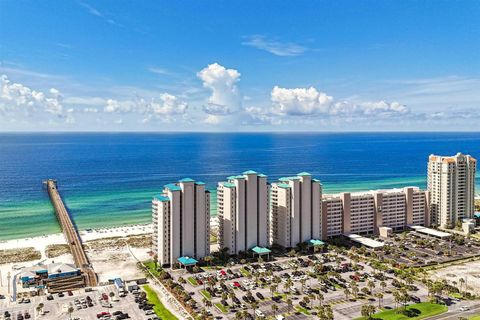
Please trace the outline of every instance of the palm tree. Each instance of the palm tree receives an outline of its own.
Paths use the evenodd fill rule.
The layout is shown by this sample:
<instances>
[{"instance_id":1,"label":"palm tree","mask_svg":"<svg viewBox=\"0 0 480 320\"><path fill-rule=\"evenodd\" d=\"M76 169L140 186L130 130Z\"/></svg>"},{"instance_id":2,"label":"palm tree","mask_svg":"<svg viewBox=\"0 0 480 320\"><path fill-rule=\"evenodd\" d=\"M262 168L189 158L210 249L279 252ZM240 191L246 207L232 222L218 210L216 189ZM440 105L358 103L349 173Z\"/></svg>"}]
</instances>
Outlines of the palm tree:
<instances>
[{"instance_id":1,"label":"palm tree","mask_svg":"<svg viewBox=\"0 0 480 320\"><path fill-rule=\"evenodd\" d=\"M286 300L288 313L290 313L291 307L292 309L293 304L292 300L289 298Z\"/></svg>"},{"instance_id":2,"label":"palm tree","mask_svg":"<svg viewBox=\"0 0 480 320\"><path fill-rule=\"evenodd\" d=\"M324 305L323 304L324 298L323 294L319 293L317 296L317 298L319 301L320 306ZM346 296L347 297L348 297L347 293ZM348 289L345 290L348 291Z\"/></svg>"},{"instance_id":3,"label":"palm tree","mask_svg":"<svg viewBox=\"0 0 480 320\"><path fill-rule=\"evenodd\" d=\"M346 300L350 299L349 298L350 293L351 293L349 289L347 288L345 288L344 292Z\"/></svg>"},{"instance_id":4,"label":"palm tree","mask_svg":"<svg viewBox=\"0 0 480 320\"><path fill-rule=\"evenodd\" d=\"M71 316L71 315L74 311L74 310L73 306L69 306L67 311L69 315L70 320L72 319Z\"/></svg>"},{"instance_id":5,"label":"palm tree","mask_svg":"<svg viewBox=\"0 0 480 320\"><path fill-rule=\"evenodd\" d=\"M278 306L276 304L272 304L271 308L274 314L274 318L276 318L276 313L278 310Z\"/></svg>"},{"instance_id":6,"label":"palm tree","mask_svg":"<svg viewBox=\"0 0 480 320\"><path fill-rule=\"evenodd\" d=\"M256 312L257 307L258 309L258 303L257 301L253 301L251 304L251 306L254 312L255 315Z\"/></svg>"},{"instance_id":7,"label":"palm tree","mask_svg":"<svg viewBox=\"0 0 480 320\"><path fill-rule=\"evenodd\" d=\"M277 285L273 284L270 286L270 291L272 299L274 295L274 293L275 293L277 289Z\"/></svg>"},{"instance_id":8,"label":"palm tree","mask_svg":"<svg viewBox=\"0 0 480 320\"><path fill-rule=\"evenodd\" d=\"M380 284L381 287L383 292L385 292L385 287L386 289L387 285L385 281L381 281Z\"/></svg>"},{"instance_id":9,"label":"palm tree","mask_svg":"<svg viewBox=\"0 0 480 320\"><path fill-rule=\"evenodd\" d=\"M378 307L380 310L381 306L381 303L383 299L384 295L382 293L378 292L375 296L377 297L378 301Z\"/></svg>"},{"instance_id":10,"label":"palm tree","mask_svg":"<svg viewBox=\"0 0 480 320\"><path fill-rule=\"evenodd\" d=\"M459 280L460 286L460 292L462 295L462 289L465 283L465 279L464 278L460 278Z\"/></svg>"},{"instance_id":11,"label":"palm tree","mask_svg":"<svg viewBox=\"0 0 480 320\"><path fill-rule=\"evenodd\" d=\"M361 310L361 314L362 316L367 318L368 319L372 319L371 316L375 311L376 310L375 306L368 304L364 305L362 305Z\"/></svg>"},{"instance_id":12,"label":"palm tree","mask_svg":"<svg viewBox=\"0 0 480 320\"><path fill-rule=\"evenodd\" d=\"M302 278L300 281L302 290L302 293L304 293L304 286L306 282L306 279Z\"/></svg>"}]
</instances>

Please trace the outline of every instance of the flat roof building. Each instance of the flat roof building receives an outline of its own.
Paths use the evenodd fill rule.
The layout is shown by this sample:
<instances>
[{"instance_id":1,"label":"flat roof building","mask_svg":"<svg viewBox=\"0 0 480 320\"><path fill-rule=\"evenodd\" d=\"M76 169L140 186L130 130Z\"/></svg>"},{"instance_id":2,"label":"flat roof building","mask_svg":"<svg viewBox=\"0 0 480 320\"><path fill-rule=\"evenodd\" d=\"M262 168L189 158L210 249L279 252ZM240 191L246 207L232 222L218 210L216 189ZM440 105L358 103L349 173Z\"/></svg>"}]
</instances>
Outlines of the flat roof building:
<instances>
[{"instance_id":1,"label":"flat roof building","mask_svg":"<svg viewBox=\"0 0 480 320\"><path fill-rule=\"evenodd\" d=\"M241 175L227 177L227 181L218 183L217 192L217 209L219 220L219 240L220 248L228 248L228 252L233 255L241 252L246 252L256 246L263 247L269 246L269 239L268 235L269 225L268 213L269 209L269 196L267 180L267 176L263 175L249 169Z\"/></svg>"},{"instance_id":2,"label":"flat roof building","mask_svg":"<svg viewBox=\"0 0 480 320\"><path fill-rule=\"evenodd\" d=\"M379 234L379 228L384 227L390 228L394 231L398 231L405 230L407 226L415 224L418 225L429 225L428 196L428 192L421 190L417 187L402 188L349 193L331 194L324 195L322 201L322 217L323 239L344 234Z\"/></svg>"},{"instance_id":3,"label":"flat roof building","mask_svg":"<svg viewBox=\"0 0 480 320\"><path fill-rule=\"evenodd\" d=\"M153 199L152 204L153 232L153 251L158 257L158 262L162 265L172 265L176 263L178 258L184 256L194 257L200 259L210 254L209 228L210 222L210 194L205 188L205 184L201 182L196 182L188 177L175 183L165 185L162 193Z\"/></svg>"}]
</instances>

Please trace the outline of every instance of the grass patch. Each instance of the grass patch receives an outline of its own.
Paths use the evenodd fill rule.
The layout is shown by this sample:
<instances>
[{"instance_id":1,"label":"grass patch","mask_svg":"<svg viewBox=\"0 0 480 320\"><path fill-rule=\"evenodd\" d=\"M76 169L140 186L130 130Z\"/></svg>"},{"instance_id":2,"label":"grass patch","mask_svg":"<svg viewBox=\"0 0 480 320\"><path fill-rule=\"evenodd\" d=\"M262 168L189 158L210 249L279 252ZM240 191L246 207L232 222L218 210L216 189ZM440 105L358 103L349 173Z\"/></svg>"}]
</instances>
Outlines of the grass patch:
<instances>
[{"instance_id":1,"label":"grass patch","mask_svg":"<svg viewBox=\"0 0 480 320\"><path fill-rule=\"evenodd\" d=\"M427 302L423 302L421 303L415 304L407 306L407 312L410 314L397 313L397 310L401 310L401 308L394 310L388 310L377 313L372 315L372 319L393 320L417 320L440 314L445 312L448 310L448 306ZM362 317L356 319L359 320L365 320L368 318Z\"/></svg>"},{"instance_id":2,"label":"grass patch","mask_svg":"<svg viewBox=\"0 0 480 320\"><path fill-rule=\"evenodd\" d=\"M210 293L208 291L204 290L200 290L200 292L206 299L211 300L211 298L212 298Z\"/></svg>"},{"instance_id":3,"label":"grass patch","mask_svg":"<svg viewBox=\"0 0 480 320\"><path fill-rule=\"evenodd\" d=\"M55 244L51 245L48 245L46 248L46 256L49 258L54 258L71 252L70 249L69 245L65 244Z\"/></svg>"},{"instance_id":4,"label":"grass patch","mask_svg":"<svg viewBox=\"0 0 480 320\"><path fill-rule=\"evenodd\" d=\"M194 286L198 286L198 283L196 279L192 277L188 277L187 280L190 284Z\"/></svg>"},{"instance_id":5,"label":"grass patch","mask_svg":"<svg viewBox=\"0 0 480 320\"><path fill-rule=\"evenodd\" d=\"M309 309L308 311L306 308L300 306L296 306L296 310L306 315L310 315Z\"/></svg>"},{"instance_id":6,"label":"grass patch","mask_svg":"<svg viewBox=\"0 0 480 320\"><path fill-rule=\"evenodd\" d=\"M126 241L130 247L137 248L147 248L151 247L152 243L152 236L150 235L139 235L135 236L129 236Z\"/></svg>"},{"instance_id":7,"label":"grass patch","mask_svg":"<svg viewBox=\"0 0 480 320\"><path fill-rule=\"evenodd\" d=\"M480 315L474 315L474 316L467 318L470 320L480 320Z\"/></svg>"},{"instance_id":8,"label":"grass patch","mask_svg":"<svg viewBox=\"0 0 480 320\"><path fill-rule=\"evenodd\" d=\"M250 272L249 272L243 268L240 268L240 272L244 277L248 277L250 276Z\"/></svg>"},{"instance_id":9,"label":"grass patch","mask_svg":"<svg viewBox=\"0 0 480 320\"><path fill-rule=\"evenodd\" d=\"M147 299L150 303L154 304L153 310L157 316L161 319L173 320L177 320L177 319L161 302L158 297L157 293L151 288L147 285L145 285L141 288L143 288L147 295Z\"/></svg>"},{"instance_id":10,"label":"grass patch","mask_svg":"<svg viewBox=\"0 0 480 320\"><path fill-rule=\"evenodd\" d=\"M223 313L226 314L229 312L229 308L220 303L216 303L215 306L218 309Z\"/></svg>"},{"instance_id":11,"label":"grass patch","mask_svg":"<svg viewBox=\"0 0 480 320\"><path fill-rule=\"evenodd\" d=\"M41 259L41 253L33 247L29 247L25 248L13 249L0 250L0 264L7 263L12 263L23 262Z\"/></svg>"},{"instance_id":12,"label":"grass patch","mask_svg":"<svg viewBox=\"0 0 480 320\"><path fill-rule=\"evenodd\" d=\"M152 274L158 277L159 275L159 273L156 267L155 268L155 263L152 261L147 261L149 262L144 262L144 264Z\"/></svg>"}]
</instances>

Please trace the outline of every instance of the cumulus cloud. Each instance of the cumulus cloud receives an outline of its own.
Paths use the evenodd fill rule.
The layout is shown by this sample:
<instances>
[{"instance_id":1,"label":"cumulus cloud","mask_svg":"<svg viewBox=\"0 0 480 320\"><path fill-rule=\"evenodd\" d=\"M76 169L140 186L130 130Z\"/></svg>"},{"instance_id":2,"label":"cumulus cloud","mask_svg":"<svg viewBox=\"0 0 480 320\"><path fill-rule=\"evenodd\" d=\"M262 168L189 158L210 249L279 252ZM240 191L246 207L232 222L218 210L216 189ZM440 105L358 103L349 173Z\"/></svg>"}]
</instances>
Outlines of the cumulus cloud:
<instances>
[{"instance_id":1,"label":"cumulus cloud","mask_svg":"<svg viewBox=\"0 0 480 320\"><path fill-rule=\"evenodd\" d=\"M144 98L139 98L135 100L125 100L121 101L113 99L108 99L103 109L104 113L135 113L144 116L140 123L147 123L156 118L164 122L173 122L175 116L184 115L188 108L188 104L180 100L175 96L168 93L161 93L158 99L152 98L148 100Z\"/></svg>"},{"instance_id":2,"label":"cumulus cloud","mask_svg":"<svg viewBox=\"0 0 480 320\"><path fill-rule=\"evenodd\" d=\"M19 111L19 109L29 114L33 112L44 112L52 114L58 117L65 117L65 112L62 102L63 98L60 92L56 89L52 88L46 93L39 91L33 90L23 84L11 82L5 74L0 77L1 90L0 95L0 111L5 114L6 113Z\"/></svg>"},{"instance_id":3,"label":"cumulus cloud","mask_svg":"<svg viewBox=\"0 0 480 320\"><path fill-rule=\"evenodd\" d=\"M283 88L276 86L271 90L271 100L274 104L274 112L279 114L294 115L308 115L327 112L332 102L333 98L322 92L319 92L315 87L305 88L295 88L291 89Z\"/></svg>"},{"instance_id":4,"label":"cumulus cloud","mask_svg":"<svg viewBox=\"0 0 480 320\"><path fill-rule=\"evenodd\" d=\"M237 84L240 79L240 73L234 69L228 69L218 63L214 63L209 65L196 74L203 82L203 86L211 90L211 95L208 104L203 107L203 111L209 114L222 115L230 114L239 111L242 100L238 89Z\"/></svg>"},{"instance_id":5,"label":"cumulus cloud","mask_svg":"<svg viewBox=\"0 0 480 320\"><path fill-rule=\"evenodd\" d=\"M242 42L242 44L248 46L261 50L263 50L277 56L295 56L302 55L308 49L305 47L294 43L288 42L282 42L274 39L270 39L262 35L254 35L249 37L248 37L246 41Z\"/></svg>"},{"instance_id":6,"label":"cumulus cloud","mask_svg":"<svg viewBox=\"0 0 480 320\"><path fill-rule=\"evenodd\" d=\"M219 116L210 114L205 118L203 122L207 124L215 125L220 123L221 121L220 117Z\"/></svg>"}]
</instances>

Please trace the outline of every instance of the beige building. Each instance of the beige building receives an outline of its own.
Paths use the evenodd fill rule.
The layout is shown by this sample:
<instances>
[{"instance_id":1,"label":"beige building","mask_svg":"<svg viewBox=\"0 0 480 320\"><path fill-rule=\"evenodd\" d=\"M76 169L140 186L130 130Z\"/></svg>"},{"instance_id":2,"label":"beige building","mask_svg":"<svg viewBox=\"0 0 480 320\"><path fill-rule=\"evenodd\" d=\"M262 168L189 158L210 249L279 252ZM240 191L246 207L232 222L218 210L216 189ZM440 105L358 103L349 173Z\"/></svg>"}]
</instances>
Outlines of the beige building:
<instances>
[{"instance_id":1,"label":"beige building","mask_svg":"<svg viewBox=\"0 0 480 320\"><path fill-rule=\"evenodd\" d=\"M296 176L280 178L278 182L271 184L271 202L270 219L271 223L270 234L271 243L279 245L287 248L294 247L298 244L304 242L314 239L319 239L322 237L321 218L321 201L322 187L320 181L312 178L309 173L303 172Z\"/></svg>"},{"instance_id":2,"label":"beige building","mask_svg":"<svg viewBox=\"0 0 480 320\"><path fill-rule=\"evenodd\" d=\"M268 237L269 223L268 215L269 209L269 196L267 180L266 176L250 170L245 172L241 175L228 177L227 181L219 183L217 189L217 210L220 224L219 229L219 240L220 248L228 248L230 254L237 254L241 251L245 252L256 246L263 247L269 246L269 235Z\"/></svg>"},{"instance_id":3,"label":"beige building","mask_svg":"<svg viewBox=\"0 0 480 320\"><path fill-rule=\"evenodd\" d=\"M322 234L324 239L344 234L378 234L381 227L390 228L394 231L404 230L407 226L416 225L429 225L428 196L428 192L415 187L407 187L400 189L378 190L364 192L344 193L329 195L324 195L322 201Z\"/></svg>"},{"instance_id":4,"label":"beige building","mask_svg":"<svg viewBox=\"0 0 480 320\"><path fill-rule=\"evenodd\" d=\"M210 253L209 229L210 227L210 194L205 188L205 184L201 182L196 182L188 177L175 183L165 185L162 193L153 199L152 204L153 236L153 251L158 257L158 262L162 265L174 265L179 257L189 257L197 259L203 258Z\"/></svg>"},{"instance_id":5,"label":"beige building","mask_svg":"<svg viewBox=\"0 0 480 320\"><path fill-rule=\"evenodd\" d=\"M432 222L439 226L447 228L453 228L457 222L465 218L472 218L474 211L475 178L476 170L476 159L468 155L459 153L454 156L444 156L430 155L428 165L428 189L430 193L430 210Z\"/></svg>"}]
</instances>

